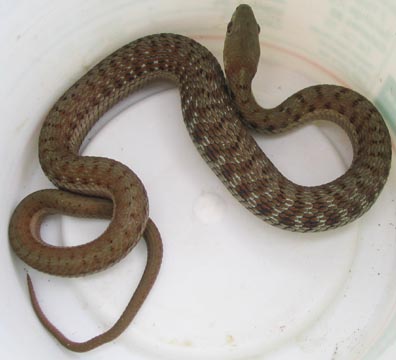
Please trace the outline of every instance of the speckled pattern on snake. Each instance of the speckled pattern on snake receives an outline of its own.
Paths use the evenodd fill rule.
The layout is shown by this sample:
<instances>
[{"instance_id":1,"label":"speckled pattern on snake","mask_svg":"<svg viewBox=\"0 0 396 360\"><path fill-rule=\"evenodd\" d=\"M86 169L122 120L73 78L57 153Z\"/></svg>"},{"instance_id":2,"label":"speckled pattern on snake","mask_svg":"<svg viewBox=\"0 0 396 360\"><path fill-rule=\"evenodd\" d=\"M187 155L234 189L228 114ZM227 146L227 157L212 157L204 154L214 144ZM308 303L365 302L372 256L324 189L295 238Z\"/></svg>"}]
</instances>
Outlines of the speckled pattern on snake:
<instances>
[{"instance_id":1,"label":"speckled pattern on snake","mask_svg":"<svg viewBox=\"0 0 396 360\"><path fill-rule=\"evenodd\" d=\"M255 101L251 91L251 82L256 72L260 54L258 35L260 31L251 8L242 4L236 10L228 26L224 51L224 63L227 81L217 60L206 48L190 38L173 34L159 34L143 37L117 50L94 67L71 87L53 106L43 124L39 140L39 158L43 171L59 190L45 190L34 193L23 200L16 209L10 221L9 235L12 248L21 259L36 269L56 275L75 276L91 273L106 268L123 258L136 244L143 234L148 246L148 259L145 273L138 288L120 319L110 330L88 341L79 343L68 339L50 323L39 307L30 279L28 283L34 308L43 324L62 344L75 351L87 351L118 336L134 317L152 287L160 267L162 255L162 241L154 224L148 217L148 200L143 184L130 169L117 161L105 158L81 156L79 152L82 142L98 119L115 104L153 79L168 79L176 83L180 90L183 118L192 140L201 155L233 195L251 212L271 224L289 230L303 232L328 230L346 224L360 216L370 208L384 186L390 169L391 155L390 136L381 115L369 101L354 91L339 86L321 85L303 89L272 109L263 109ZM263 152L249 133L247 128L266 133L278 133L318 119L333 121L345 130L351 141L354 155L351 166L344 175L327 184L310 187L297 185L283 176ZM48 245L41 239L39 231L42 218L49 213L64 213L72 215L111 218L110 224L104 233L92 242L73 247L59 247Z\"/></svg>"}]
</instances>

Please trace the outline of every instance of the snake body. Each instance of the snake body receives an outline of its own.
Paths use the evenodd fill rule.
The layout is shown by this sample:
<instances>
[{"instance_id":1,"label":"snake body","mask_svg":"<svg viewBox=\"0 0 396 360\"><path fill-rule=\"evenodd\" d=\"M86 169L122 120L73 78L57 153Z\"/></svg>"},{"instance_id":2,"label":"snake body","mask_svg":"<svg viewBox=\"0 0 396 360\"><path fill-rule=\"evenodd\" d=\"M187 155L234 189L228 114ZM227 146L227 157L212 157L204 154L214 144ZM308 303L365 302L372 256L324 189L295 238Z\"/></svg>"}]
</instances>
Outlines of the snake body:
<instances>
[{"instance_id":1,"label":"snake body","mask_svg":"<svg viewBox=\"0 0 396 360\"><path fill-rule=\"evenodd\" d=\"M251 83L258 63L257 44L247 44L242 35L258 43L258 27L251 9L243 4L235 12L229 25L224 53L227 81L216 58L204 47L190 38L173 34L159 34L143 37L126 45L104 59L73 85L55 104L44 121L39 138L39 158L43 171L59 190L44 190L30 195L19 204L10 220L9 235L12 248L21 259L36 269L56 275L75 276L91 273L108 267L124 257L144 234L149 250L146 272L138 289L124 313L124 321L118 321L109 332L83 343L76 343L67 339L46 318L39 306L29 278L29 287L34 307L42 323L70 350L85 351L111 340L121 332L132 319L149 292L159 270L162 253L162 243L153 223L148 220L148 200L143 184L131 170L117 161L105 158L81 156L79 152L82 142L98 119L119 101L154 79L168 79L176 83L180 91L183 119L193 142L204 159L233 195L251 212L275 226L294 231L322 231L343 225L357 218L370 208L384 186L390 169L391 151L390 136L381 115L371 103L356 92L339 86L323 85L307 88L295 94L273 109L262 109L255 101L251 91ZM327 184L311 187L297 185L283 176L262 151L248 131L247 127L269 133L281 132L316 119L334 121L348 133L352 143L354 154L352 165L344 175ZM40 237L39 230L42 217L54 211L78 216L111 217L111 222L105 232L92 242L74 247L57 247L46 244Z\"/></svg>"}]
</instances>

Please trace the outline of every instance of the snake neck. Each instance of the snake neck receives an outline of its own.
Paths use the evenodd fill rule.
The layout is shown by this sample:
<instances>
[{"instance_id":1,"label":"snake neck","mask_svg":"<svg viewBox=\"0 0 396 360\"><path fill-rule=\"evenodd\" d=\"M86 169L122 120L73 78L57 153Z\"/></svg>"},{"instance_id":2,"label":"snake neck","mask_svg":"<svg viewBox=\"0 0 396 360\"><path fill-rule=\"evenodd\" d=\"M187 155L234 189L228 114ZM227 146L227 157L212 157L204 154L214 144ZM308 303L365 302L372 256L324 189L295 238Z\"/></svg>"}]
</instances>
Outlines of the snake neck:
<instances>
[{"instance_id":1,"label":"snake neck","mask_svg":"<svg viewBox=\"0 0 396 360\"><path fill-rule=\"evenodd\" d=\"M240 68L237 72L227 71L227 83L233 100L241 115L241 119L248 127L259 131L263 133L274 133L271 124L275 119L273 119L274 109L266 109L259 105L259 104L256 100L252 90L252 81L253 79L252 72L245 68ZM268 126L263 126L263 124L268 124Z\"/></svg>"}]
</instances>

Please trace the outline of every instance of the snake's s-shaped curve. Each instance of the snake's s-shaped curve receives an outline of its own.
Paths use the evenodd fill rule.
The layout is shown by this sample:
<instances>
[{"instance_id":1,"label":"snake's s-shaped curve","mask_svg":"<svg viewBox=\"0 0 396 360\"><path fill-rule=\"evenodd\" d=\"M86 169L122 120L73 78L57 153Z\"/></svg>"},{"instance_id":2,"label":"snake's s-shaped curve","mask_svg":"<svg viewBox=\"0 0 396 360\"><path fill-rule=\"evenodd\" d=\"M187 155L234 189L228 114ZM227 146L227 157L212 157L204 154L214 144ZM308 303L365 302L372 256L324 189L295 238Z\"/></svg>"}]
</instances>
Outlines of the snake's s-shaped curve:
<instances>
[{"instance_id":1,"label":"snake's s-shaped curve","mask_svg":"<svg viewBox=\"0 0 396 360\"><path fill-rule=\"evenodd\" d=\"M124 257L138 242L147 226L145 238L148 244L148 260L145 274L138 289L120 320L107 332L83 343L76 343L67 339L49 322L38 305L30 280L29 285L34 307L41 321L62 344L75 351L86 351L111 340L121 332L133 318L152 286L160 267L162 252L161 239L152 222L148 222L148 203L144 187L138 178L129 168L111 159L81 156L79 151L84 138L98 119L115 104L151 80L160 78L173 80L180 89L183 116L188 132L201 155L234 196L249 210L264 220L276 226L295 231L321 231L343 225L357 218L370 208L385 184L390 169L391 151L390 137L384 121L374 106L362 96L343 87L327 85L310 87L295 94L273 109L263 109L258 106L251 93L251 81L256 71L259 54L258 35L259 29L251 9L245 4L237 8L228 27L224 53L228 85L217 59L205 48L190 38L172 34L159 34L141 38L121 48L103 60L78 81L57 101L44 122L39 138L39 156L42 168L48 177L60 190L45 190L32 194L19 204L12 217L9 228L10 242L16 254L32 267L53 274L68 276L82 275L104 269ZM297 185L285 178L265 155L247 130L243 122L260 131L275 133L309 122L315 119L329 119L345 129L351 139L354 155L352 165L344 175L325 185L309 187ZM40 238L39 229L41 218L52 211L81 216L111 217L110 225L104 233L92 242L74 247L55 247L44 243Z\"/></svg>"}]
</instances>

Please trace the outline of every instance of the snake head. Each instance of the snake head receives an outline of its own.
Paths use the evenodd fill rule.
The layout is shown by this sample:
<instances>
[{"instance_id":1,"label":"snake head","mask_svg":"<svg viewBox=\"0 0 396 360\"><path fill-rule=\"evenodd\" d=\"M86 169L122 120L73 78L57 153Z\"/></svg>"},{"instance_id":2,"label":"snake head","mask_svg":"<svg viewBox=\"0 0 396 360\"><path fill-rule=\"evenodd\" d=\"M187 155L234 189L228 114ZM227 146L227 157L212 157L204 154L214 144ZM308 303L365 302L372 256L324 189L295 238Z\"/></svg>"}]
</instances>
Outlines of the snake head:
<instances>
[{"instance_id":1,"label":"snake head","mask_svg":"<svg viewBox=\"0 0 396 360\"><path fill-rule=\"evenodd\" d=\"M231 20L228 25L224 47L223 56L224 67L230 87L233 88L233 84L243 85L251 82L256 73L260 55L260 47L259 38L260 28L255 18L252 8L249 5L243 4L237 7L232 16Z\"/></svg>"}]
</instances>

